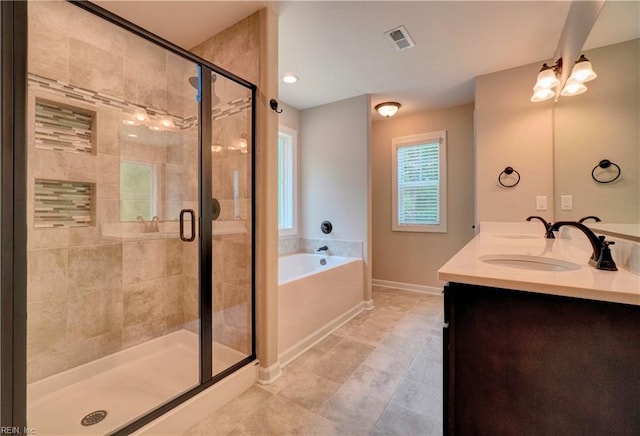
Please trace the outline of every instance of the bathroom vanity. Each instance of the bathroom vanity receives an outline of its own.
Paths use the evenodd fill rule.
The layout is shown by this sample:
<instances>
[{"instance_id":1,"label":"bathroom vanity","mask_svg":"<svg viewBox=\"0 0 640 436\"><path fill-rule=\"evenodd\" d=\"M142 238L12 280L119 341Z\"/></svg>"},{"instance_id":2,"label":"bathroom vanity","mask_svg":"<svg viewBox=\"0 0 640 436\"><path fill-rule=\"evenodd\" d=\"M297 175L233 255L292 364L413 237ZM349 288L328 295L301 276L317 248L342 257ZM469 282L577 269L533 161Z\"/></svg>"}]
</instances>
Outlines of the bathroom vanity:
<instances>
[{"instance_id":1,"label":"bathroom vanity","mask_svg":"<svg viewBox=\"0 0 640 436\"><path fill-rule=\"evenodd\" d=\"M586 264L590 253L567 240L549 240L532 233L482 232L439 270L439 277L449 282L445 288L444 365L444 434L528 435L555 434L640 434L640 277L625 271L599 271Z\"/></svg>"}]
</instances>

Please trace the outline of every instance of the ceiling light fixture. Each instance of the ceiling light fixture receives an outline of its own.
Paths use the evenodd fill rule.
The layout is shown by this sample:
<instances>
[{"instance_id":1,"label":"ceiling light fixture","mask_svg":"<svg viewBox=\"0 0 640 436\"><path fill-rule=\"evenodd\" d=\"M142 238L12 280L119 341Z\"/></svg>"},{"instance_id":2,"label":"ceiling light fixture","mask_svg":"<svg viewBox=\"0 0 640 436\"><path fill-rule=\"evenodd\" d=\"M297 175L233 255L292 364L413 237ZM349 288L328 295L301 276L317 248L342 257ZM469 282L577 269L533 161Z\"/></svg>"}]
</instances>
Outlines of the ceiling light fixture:
<instances>
[{"instance_id":1,"label":"ceiling light fixture","mask_svg":"<svg viewBox=\"0 0 640 436\"><path fill-rule=\"evenodd\" d=\"M289 73L288 73L283 76L282 80L284 83L291 84L295 83L298 81L298 77L296 75Z\"/></svg>"},{"instance_id":2,"label":"ceiling light fixture","mask_svg":"<svg viewBox=\"0 0 640 436\"><path fill-rule=\"evenodd\" d=\"M381 115L387 118L391 117L391 116L395 115L401 106L401 104L396 102L384 102L375 106L375 110Z\"/></svg>"},{"instance_id":3,"label":"ceiling light fixture","mask_svg":"<svg viewBox=\"0 0 640 436\"><path fill-rule=\"evenodd\" d=\"M554 65L550 66L545 63L538 74L536 82L533 88L534 93L529 101L534 102L538 102L547 100L554 97L556 93L553 88L561 84L559 78L562 71L562 57ZM592 68L591 62L582 54L574 65L570 76L564 85L560 93L561 96L572 96L581 94L587 91L587 87L583 83L595 79L597 75Z\"/></svg>"}]
</instances>

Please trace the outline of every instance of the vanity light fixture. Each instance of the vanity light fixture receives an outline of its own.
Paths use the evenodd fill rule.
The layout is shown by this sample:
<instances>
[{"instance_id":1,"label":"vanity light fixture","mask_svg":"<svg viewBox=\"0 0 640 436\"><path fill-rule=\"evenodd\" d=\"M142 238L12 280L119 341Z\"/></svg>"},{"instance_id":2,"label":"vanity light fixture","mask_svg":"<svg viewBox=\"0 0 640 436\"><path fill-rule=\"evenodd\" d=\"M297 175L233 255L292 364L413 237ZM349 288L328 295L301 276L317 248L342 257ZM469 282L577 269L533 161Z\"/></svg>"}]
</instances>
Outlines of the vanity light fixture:
<instances>
[{"instance_id":1,"label":"vanity light fixture","mask_svg":"<svg viewBox=\"0 0 640 436\"><path fill-rule=\"evenodd\" d=\"M593 80L593 79L597 78L597 74L593 71L591 63L586 57L582 54L575 64L570 75L569 80L575 80L582 83Z\"/></svg>"},{"instance_id":2,"label":"vanity light fixture","mask_svg":"<svg viewBox=\"0 0 640 436\"><path fill-rule=\"evenodd\" d=\"M391 117L391 116L395 115L401 106L401 104L396 102L384 102L375 106L375 110L381 115L387 118Z\"/></svg>"},{"instance_id":3,"label":"vanity light fixture","mask_svg":"<svg viewBox=\"0 0 640 436\"><path fill-rule=\"evenodd\" d=\"M536 102L545 101L555 96L556 92L553 88L557 87L560 83L559 77L562 71L562 57L554 65L550 66L545 63L538 74L536 82L533 89L534 93L529 101ZM591 62L582 54L573 66L571 74L564 85L560 93L561 96L572 96L581 94L587 91L587 87L583 83L595 79L597 75L592 68Z\"/></svg>"},{"instance_id":4,"label":"vanity light fixture","mask_svg":"<svg viewBox=\"0 0 640 436\"><path fill-rule=\"evenodd\" d=\"M215 144L211 146L211 151L217 153L222 151L223 147L220 145Z\"/></svg>"}]
</instances>

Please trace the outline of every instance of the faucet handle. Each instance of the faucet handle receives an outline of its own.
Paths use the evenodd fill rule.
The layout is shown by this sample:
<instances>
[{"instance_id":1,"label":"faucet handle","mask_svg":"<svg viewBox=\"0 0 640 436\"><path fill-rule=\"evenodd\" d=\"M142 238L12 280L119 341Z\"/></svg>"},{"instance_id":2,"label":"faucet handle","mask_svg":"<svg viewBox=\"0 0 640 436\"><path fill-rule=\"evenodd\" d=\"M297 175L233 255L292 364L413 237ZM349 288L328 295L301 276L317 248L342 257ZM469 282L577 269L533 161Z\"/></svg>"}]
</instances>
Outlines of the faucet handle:
<instances>
[{"instance_id":1,"label":"faucet handle","mask_svg":"<svg viewBox=\"0 0 640 436\"><path fill-rule=\"evenodd\" d=\"M611 252L609 246L616 243L613 241L605 241L603 236L602 239L602 247L599 258L596 264L596 268L598 269L610 271L617 271L617 267L612 257Z\"/></svg>"}]
</instances>

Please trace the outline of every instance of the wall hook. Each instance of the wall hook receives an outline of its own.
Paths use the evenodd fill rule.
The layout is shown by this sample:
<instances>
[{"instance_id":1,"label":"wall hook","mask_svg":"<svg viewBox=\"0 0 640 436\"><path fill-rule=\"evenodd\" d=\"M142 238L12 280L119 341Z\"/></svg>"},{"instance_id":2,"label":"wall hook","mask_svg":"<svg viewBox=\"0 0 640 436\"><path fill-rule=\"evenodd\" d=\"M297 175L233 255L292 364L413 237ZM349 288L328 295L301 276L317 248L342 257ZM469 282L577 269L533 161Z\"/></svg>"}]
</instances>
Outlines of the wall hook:
<instances>
[{"instance_id":1,"label":"wall hook","mask_svg":"<svg viewBox=\"0 0 640 436\"><path fill-rule=\"evenodd\" d=\"M270 106L273 111L279 114L283 112L283 109L278 110L278 107L279 105L277 101L278 100L272 99L270 101Z\"/></svg>"}]
</instances>

